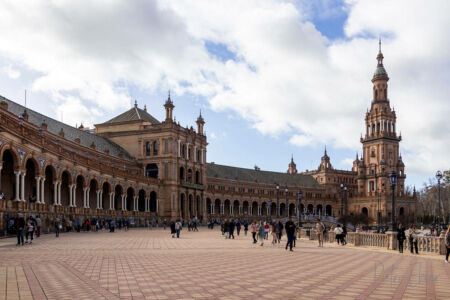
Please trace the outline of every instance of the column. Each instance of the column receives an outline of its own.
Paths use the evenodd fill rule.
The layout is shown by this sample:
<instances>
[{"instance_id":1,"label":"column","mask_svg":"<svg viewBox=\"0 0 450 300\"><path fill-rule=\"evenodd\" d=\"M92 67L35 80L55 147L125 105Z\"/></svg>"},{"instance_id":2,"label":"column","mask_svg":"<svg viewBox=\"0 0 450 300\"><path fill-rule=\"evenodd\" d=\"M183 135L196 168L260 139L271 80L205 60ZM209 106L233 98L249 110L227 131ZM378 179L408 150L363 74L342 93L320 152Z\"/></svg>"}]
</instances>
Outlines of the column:
<instances>
[{"instance_id":1,"label":"column","mask_svg":"<svg viewBox=\"0 0 450 300\"><path fill-rule=\"evenodd\" d=\"M253 206L249 206L249 215L253 215Z\"/></svg>"},{"instance_id":2,"label":"column","mask_svg":"<svg viewBox=\"0 0 450 300\"><path fill-rule=\"evenodd\" d=\"M96 207L97 209L101 209L100 198L100 190L96 190Z\"/></svg>"},{"instance_id":3,"label":"column","mask_svg":"<svg viewBox=\"0 0 450 300\"><path fill-rule=\"evenodd\" d=\"M145 201L145 206L144 211L147 212L148 212L148 199L146 196Z\"/></svg>"},{"instance_id":4,"label":"column","mask_svg":"<svg viewBox=\"0 0 450 300\"><path fill-rule=\"evenodd\" d=\"M197 162L198 158L197 157L197 151L196 150L197 148L194 144L194 152L193 156L194 158L194 162Z\"/></svg>"},{"instance_id":5,"label":"column","mask_svg":"<svg viewBox=\"0 0 450 300\"><path fill-rule=\"evenodd\" d=\"M84 187L83 190L83 206L84 208L88 208L89 207L88 202L88 188Z\"/></svg>"},{"instance_id":6,"label":"column","mask_svg":"<svg viewBox=\"0 0 450 300\"><path fill-rule=\"evenodd\" d=\"M262 215L261 214L261 207L262 206L258 205L257 212L258 216Z\"/></svg>"},{"instance_id":7,"label":"column","mask_svg":"<svg viewBox=\"0 0 450 300\"><path fill-rule=\"evenodd\" d=\"M62 182L58 182L57 186L58 188L58 205L62 205L61 194L61 186Z\"/></svg>"},{"instance_id":8,"label":"column","mask_svg":"<svg viewBox=\"0 0 450 300\"><path fill-rule=\"evenodd\" d=\"M20 173L19 171L15 171L14 173L16 177L16 181L15 196L16 196L15 201L19 201L21 200L20 196L19 192L20 194Z\"/></svg>"},{"instance_id":9,"label":"column","mask_svg":"<svg viewBox=\"0 0 450 300\"><path fill-rule=\"evenodd\" d=\"M36 183L36 203L41 203L40 198L40 179L42 178L38 177L35 177Z\"/></svg>"},{"instance_id":10,"label":"column","mask_svg":"<svg viewBox=\"0 0 450 300\"><path fill-rule=\"evenodd\" d=\"M157 197L156 202L156 213L160 212L159 211L159 200Z\"/></svg>"},{"instance_id":11,"label":"column","mask_svg":"<svg viewBox=\"0 0 450 300\"><path fill-rule=\"evenodd\" d=\"M69 204L70 202L69 206L71 207L74 207L75 205L74 206L75 201L74 196L75 198L74 191L75 187L73 184L69 186L70 191L69 194Z\"/></svg>"},{"instance_id":12,"label":"column","mask_svg":"<svg viewBox=\"0 0 450 300\"><path fill-rule=\"evenodd\" d=\"M176 156L180 157L181 155L181 140L178 140L178 154L177 152L178 155Z\"/></svg>"},{"instance_id":13,"label":"column","mask_svg":"<svg viewBox=\"0 0 450 300\"><path fill-rule=\"evenodd\" d=\"M266 213L268 217L270 214L270 208L269 204L266 208L267 212L268 213Z\"/></svg>"},{"instance_id":14,"label":"column","mask_svg":"<svg viewBox=\"0 0 450 300\"><path fill-rule=\"evenodd\" d=\"M58 182L54 181L53 184L54 184L54 188L53 203L54 205L58 205Z\"/></svg>"},{"instance_id":15,"label":"column","mask_svg":"<svg viewBox=\"0 0 450 300\"><path fill-rule=\"evenodd\" d=\"M44 194L45 196L44 190L45 186L45 182L46 178L44 177L42 177L41 180L41 187L40 191L41 193L40 200L42 204L45 204L45 199L43 198L45 198Z\"/></svg>"},{"instance_id":16,"label":"column","mask_svg":"<svg viewBox=\"0 0 450 300\"><path fill-rule=\"evenodd\" d=\"M26 201L25 198L25 194L24 189L25 179L26 173L21 173L21 193L20 197L21 201L25 202Z\"/></svg>"},{"instance_id":17,"label":"column","mask_svg":"<svg viewBox=\"0 0 450 300\"><path fill-rule=\"evenodd\" d=\"M128 195L121 195L122 199L122 211L126 211L127 210L126 201L126 196Z\"/></svg>"},{"instance_id":18,"label":"column","mask_svg":"<svg viewBox=\"0 0 450 300\"><path fill-rule=\"evenodd\" d=\"M233 212L233 206L234 205L230 204L229 211L230 216L232 216Z\"/></svg>"},{"instance_id":19,"label":"column","mask_svg":"<svg viewBox=\"0 0 450 300\"><path fill-rule=\"evenodd\" d=\"M1 182L1 173L2 169L2 165L0 162L0 191L2 189Z\"/></svg>"},{"instance_id":20,"label":"column","mask_svg":"<svg viewBox=\"0 0 450 300\"><path fill-rule=\"evenodd\" d=\"M109 195L109 208L110 210L114 210L114 203L113 199L114 197L114 193L110 192Z\"/></svg>"},{"instance_id":21,"label":"column","mask_svg":"<svg viewBox=\"0 0 450 300\"><path fill-rule=\"evenodd\" d=\"M138 210L138 206L137 203L138 205L137 201L138 203L137 198L136 196L133 196L133 210L136 211Z\"/></svg>"}]
</instances>

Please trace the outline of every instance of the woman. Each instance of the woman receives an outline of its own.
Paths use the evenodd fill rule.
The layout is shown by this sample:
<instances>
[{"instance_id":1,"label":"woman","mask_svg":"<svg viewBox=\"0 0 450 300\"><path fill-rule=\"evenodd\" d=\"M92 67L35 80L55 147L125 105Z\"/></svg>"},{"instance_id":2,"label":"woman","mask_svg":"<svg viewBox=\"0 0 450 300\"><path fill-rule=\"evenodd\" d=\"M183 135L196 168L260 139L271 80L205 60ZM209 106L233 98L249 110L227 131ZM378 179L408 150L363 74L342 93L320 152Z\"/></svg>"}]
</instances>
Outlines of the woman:
<instances>
[{"instance_id":1,"label":"woman","mask_svg":"<svg viewBox=\"0 0 450 300\"><path fill-rule=\"evenodd\" d=\"M256 232L257 234L258 227L255 221L251 224L251 231L254 245L256 242L257 244L256 236Z\"/></svg>"},{"instance_id":2,"label":"woman","mask_svg":"<svg viewBox=\"0 0 450 300\"><path fill-rule=\"evenodd\" d=\"M27 221L26 230L26 242L24 243L28 243L28 241L28 240L30 236L30 241L29 243L32 244L34 232L34 223L31 218L30 216Z\"/></svg>"},{"instance_id":3,"label":"woman","mask_svg":"<svg viewBox=\"0 0 450 300\"><path fill-rule=\"evenodd\" d=\"M247 236L248 228L248 223L249 222L245 221L244 226L244 232L245 236Z\"/></svg>"},{"instance_id":4,"label":"woman","mask_svg":"<svg viewBox=\"0 0 450 300\"><path fill-rule=\"evenodd\" d=\"M260 221L260 226L259 224L258 230L260 242L260 246L263 246L264 242L265 234L265 230L264 221Z\"/></svg>"},{"instance_id":5,"label":"woman","mask_svg":"<svg viewBox=\"0 0 450 300\"><path fill-rule=\"evenodd\" d=\"M397 236L398 243L399 247L399 253L403 253L403 243L406 238L405 231L405 230L400 222L398 227Z\"/></svg>"},{"instance_id":6,"label":"woman","mask_svg":"<svg viewBox=\"0 0 450 300\"><path fill-rule=\"evenodd\" d=\"M336 228L335 227L334 231L336 235L337 244L339 245L341 241L341 245L342 243L342 235L343 231L341 227L340 228L340 224L338 224Z\"/></svg>"},{"instance_id":7,"label":"woman","mask_svg":"<svg viewBox=\"0 0 450 300\"><path fill-rule=\"evenodd\" d=\"M413 224L410 227L409 232L409 236L410 250L412 255L414 253L413 250L414 248L417 255L418 253L418 241L417 236L418 232L416 230L414 225Z\"/></svg>"},{"instance_id":8,"label":"woman","mask_svg":"<svg viewBox=\"0 0 450 300\"><path fill-rule=\"evenodd\" d=\"M450 225L448 225L447 231L445 237L445 242L447 253L446 251L446 256L445 263L448 263L448 260L450 252Z\"/></svg>"},{"instance_id":9,"label":"woman","mask_svg":"<svg viewBox=\"0 0 450 300\"><path fill-rule=\"evenodd\" d=\"M172 238L175 238L176 231L175 226L175 222L172 221L170 224L171 234L172 234Z\"/></svg>"},{"instance_id":10,"label":"woman","mask_svg":"<svg viewBox=\"0 0 450 300\"><path fill-rule=\"evenodd\" d=\"M273 223L271 228L272 232L271 233L273 238L272 243L274 246L277 242L278 233L277 231L277 227L275 223Z\"/></svg>"}]
</instances>

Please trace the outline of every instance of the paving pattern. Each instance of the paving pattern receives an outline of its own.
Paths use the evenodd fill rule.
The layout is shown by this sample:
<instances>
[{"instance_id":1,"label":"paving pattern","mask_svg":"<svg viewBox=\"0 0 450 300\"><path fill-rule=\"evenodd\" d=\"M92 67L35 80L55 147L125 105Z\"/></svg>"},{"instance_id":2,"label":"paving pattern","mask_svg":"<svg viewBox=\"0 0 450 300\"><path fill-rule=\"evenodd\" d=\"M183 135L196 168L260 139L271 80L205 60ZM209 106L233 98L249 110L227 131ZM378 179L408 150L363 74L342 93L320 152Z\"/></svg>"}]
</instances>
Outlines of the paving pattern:
<instances>
[{"instance_id":1,"label":"paving pattern","mask_svg":"<svg viewBox=\"0 0 450 300\"><path fill-rule=\"evenodd\" d=\"M322 249L310 241L298 241L294 252L285 251L283 244L274 246L267 240L263 247L251 243L251 237L242 235L234 240L224 240L218 230L211 231L201 227L200 232L183 231L180 239L172 239L168 231L139 229L113 233L105 232L75 233L61 234L59 238L49 235L36 239L32 245L16 247L14 239L0 239L0 299L228 299L421 299L450 299L450 264L445 264L442 256L400 254L383 250L343 247L327 244Z\"/></svg>"}]
</instances>

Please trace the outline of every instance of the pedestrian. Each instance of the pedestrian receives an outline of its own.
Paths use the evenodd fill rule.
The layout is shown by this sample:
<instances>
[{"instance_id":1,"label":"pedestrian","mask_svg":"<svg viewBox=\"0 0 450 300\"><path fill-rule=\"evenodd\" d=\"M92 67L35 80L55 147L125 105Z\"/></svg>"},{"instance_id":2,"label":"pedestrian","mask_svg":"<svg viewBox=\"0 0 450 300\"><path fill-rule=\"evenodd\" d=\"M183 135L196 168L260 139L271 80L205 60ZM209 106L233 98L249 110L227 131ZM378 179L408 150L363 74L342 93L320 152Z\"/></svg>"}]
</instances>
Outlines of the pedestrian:
<instances>
[{"instance_id":1,"label":"pedestrian","mask_svg":"<svg viewBox=\"0 0 450 300\"><path fill-rule=\"evenodd\" d=\"M230 220L228 227L229 227L229 238L233 237L231 238L234 239L234 233L235 225L234 220Z\"/></svg>"},{"instance_id":2,"label":"pedestrian","mask_svg":"<svg viewBox=\"0 0 450 300\"><path fill-rule=\"evenodd\" d=\"M265 230L265 237L264 237L267 241L268 239L270 228L270 226L267 221L265 225L264 224L265 228L264 226Z\"/></svg>"},{"instance_id":3,"label":"pedestrian","mask_svg":"<svg viewBox=\"0 0 450 300\"><path fill-rule=\"evenodd\" d=\"M114 233L115 229L115 227L116 225L114 220L111 220L110 225L110 232L113 233Z\"/></svg>"},{"instance_id":4,"label":"pedestrian","mask_svg":"<svg viewBox=\"0 0 450 300\"><path fill-rule=\"evenodd\" d=\"M401 222L398 227L397 234L397 238L399 247L399 253L403 253L403 245L405 238L406 240L405 230L402 225Z\"/></svg>"},{"instance_id":5,"label":"pedestrian","mask_svg":"<svg viewBox=\"0 0 450 300\"><path fill-rule=\"evenodd\" d=\"M341 243L342 245L346 245L347 243L346 241L347 229L345 224L343 224L342 229L343 231L341 237Z\"/></svg>"},{"instance_id":6,"label":"pedestrian","mask_svg":"<svg viewBox=\"0 0 450 300\"><path fill-rule=\"evenodd\" d=\"M323 240L324 236L323 234L325 227L323 223L321 222L320 217L317 222L316 227L317 235L319 244L318 247L323 247Z\"/></svg>"},{"instance_id":7,"label":"pedestrian","mask_svg":"<svg viewBox=\"0 0 450 300\"><path fill-rule=\"evenodd\" d=\"M24 245L24 236L25 224L25 220L22 214L19 214L15 221L17 237L17 246L21 245L20 244Z\"/></svg>"},{"instance_id":8,"label":"pedestrian","mask_svg":"<svg viewBox=\"0 0 450 300\"><path fill-rule=\"evenodd\" d=\"M335 227L334 231L336 235L337 244L340 245L341 240L341 236L343 232L343 231L339 223L336 228Z\"/></svg>"},{"instance_id":9,"label":"pedestrian","mask_svg":"<svg viewBox=\"0 0 450 300\"><path fill-rule=\"evenodd\" d=\"M223 234L226 240L227 239L229 238L229 222L225 219L223 223Z\"/></svg>"},{"instance_id":10,"label":"pedestrian","mask_svg":"<svg viewBox=\"0 0 450 300\"><path fill-rule=\"evenodd\" d=\"M263 246L264 245L265 233L265 228L264 221L260 221L260 223L258 229L258 233L260 242L260 246Z\"/></svg>"},{"instance_id":11,"label":"pedestrian","mask_svg":"<svg viewBox=\"0 0 450 300\"><path fill-rule=\"evenodd\" d=\"M59 237L60 229L61 231L62 226L58 217L57 217L54 222L55 232L55 236L58 237Z\"/></svg>"},{"instance_id":12,"label":"pedestrian","mask_svg":"<svg viewBox=\"0 0 450 300\"><path fill-rule=\"evenodd\" d=\"M28 242L30 236L30 241L29 243L32 244L34 232L34 227L35 229L34 223L31 218L30 216L27 221L26 228L26 239L25 243L28 243Z\"/></svg>"},{"instance_id":13,"label":"pedestrian","mask_svg":"<svg viewBox=\"0 0 450 300\"><path fill-rule=\"evenodd\" d=\"M251 231L254 245L256 242L257 244L256 236L256 232L257 234L258 227L255 221L253 221L251 225Z\"/></svg>"},{"instance_id":14,"label":"pedestrian","mask_svg":"<svg viewBox=\"0 0 450 300\"><path fill-rule=\"evenodd\" d=\"M241 226L240 220L237 220L236 225L237 236L241 235L240 234Z\"/></svg>"},{"instance_id":15,"label":"pedestrian","mask_svg":"<svg viewBox=\"0 0 450 300\"><path fill-rule=\"evenodd\" d=\"M417 255L418 253L418 233L415 228L414 224L413 223L410 227L408 234L409 234L410 251L412 255L414 253L413 249Z\"/></svg>"},{"instance_id":16,"label":"pedestrian","mask_svg":"<svg viewBox=\"0 0 450 300\"><path fill-rule=\"evenodd\" d=\"M287 250L289 245L290 251L293 251L293 243L295 232L295 225L293 221L291 215L288 220L285 224L285 229L287 237L287 243L285 249Z\"/></svg>"},{"instance_id":17,"label":"pedestrian","mask_svg":"<svg viewBox=\"0 0 450 300\"><path fill-rule=\"evenodd\" d=\"M81 220L79 219L77 219L77 230L76 228L77 232L79 232L81 231Z\"/></svg>"},{"instance_id":18,"label":"pedestrian","mask_svg":"<svg viewBox=\"0 0 450 300\"><path fill-rule=\"evenodd\" d=\"M278 234L277 230L277 226L274 222L272 225L271 231L272 230L271 234L273 239L272 238L272 243L274 246L277 242Z\"/></svg>"},{"instance_id":19,"label":"pedestrian","mask_svg":"<svg viewBox=\"0 0 450 300\"><path fill-rule=\"evenodd\" d=\"M281 241L282 236L283 232L283 222L282 224L281 220L279 220L278 225L278 243L282 242Z\"/></svg>"},{"instance_id":20,"label":"pedestrian","mask_svg":"<svg viewBox=\"0 0 450 300\"><path fill-rule=\"evenodd\" d=\"M172 238L175 238L176 230L175 222L172 221L170 224L170 226Z\"/></svg>"},{"instance_id":21,"label":"pedestrian","mask_svg":"<svg viewBox=\"0 0 450 300\"><path fill-rule=\"evenodd\" d=\"M246 220L244 223L244 235L247 236L248 228L248 223Z\"/></svg>"},{"instance_id":22,"label":"pedestrian","mask_svg":"<svg viewBox=\"0 0 450 300\"><path fill-rule=\"evenodd\" d=\"M164 219L163 224L163 229L166 230L167 226L167 221L168 220Z\"/></svg>"},{"instance_id":23,"label":"pedestrian","mask_svg":"<svg viewBox=\"0 0 450 300\"><path fill-rule=\"evenodd\" d=\"M180 236L180 233L182 229L182 224L179 219L178 221L177 219L176 225L175 223L175 227L177 238L181 237Z\"/></svg>"},{"instance_id":24,"label":"pedestrian","mask_svg":"<svg viewBox=\"0 0 450 300\"><path fill-rule=\"evenodd\" d=\"M41 233L42 220L38 214L35 220L36 222L36 238L39 238Z\"/></svg>"},{"instance_id":25,"label":"pedestrian","mask_svg":"<svg viewBox=\"0 0 450 300\"><path fill-rule=\"evenodd\" d=\"M446 252L446 256L445 263L448 263L448 261L450 253L450 225L448 225L447 231L445 237Z\"/></svg>"}]
</instances>

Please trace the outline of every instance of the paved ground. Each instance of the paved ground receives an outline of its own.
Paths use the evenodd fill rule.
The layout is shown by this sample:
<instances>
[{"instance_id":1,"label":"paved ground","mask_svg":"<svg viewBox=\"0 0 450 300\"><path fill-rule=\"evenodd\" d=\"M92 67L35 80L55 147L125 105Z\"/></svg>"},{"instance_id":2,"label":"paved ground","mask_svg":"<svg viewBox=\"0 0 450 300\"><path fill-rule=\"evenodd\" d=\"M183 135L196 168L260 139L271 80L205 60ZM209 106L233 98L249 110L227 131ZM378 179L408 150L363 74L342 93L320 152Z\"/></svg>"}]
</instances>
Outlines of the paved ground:
<instances>
[{"instance_id":1,"label":"paved ground","mask_svg":"<svg viewBox=\"0 0 450 300\"><path fill-rule=\"evenodd\" d=\"M310 299L449 299L450 264L444 264L442 256L431 257L402 255L385 251L350 248L326 244L324 248L318 248L315 243L308 241L299 242L294 252L285 251L282 245L272 246L270 242L261 247L250 242L251 238L242 236L234 240L224 240L217 230L211 231L204 229L194 233L183 230L181 239L172 239L167 231L142 229L114 233L100 232L63 234L57 239L52 235L47 235L24 247L16 247L13 239L0 240L0 299Z\"/></svg>"}]
</instances>

